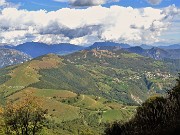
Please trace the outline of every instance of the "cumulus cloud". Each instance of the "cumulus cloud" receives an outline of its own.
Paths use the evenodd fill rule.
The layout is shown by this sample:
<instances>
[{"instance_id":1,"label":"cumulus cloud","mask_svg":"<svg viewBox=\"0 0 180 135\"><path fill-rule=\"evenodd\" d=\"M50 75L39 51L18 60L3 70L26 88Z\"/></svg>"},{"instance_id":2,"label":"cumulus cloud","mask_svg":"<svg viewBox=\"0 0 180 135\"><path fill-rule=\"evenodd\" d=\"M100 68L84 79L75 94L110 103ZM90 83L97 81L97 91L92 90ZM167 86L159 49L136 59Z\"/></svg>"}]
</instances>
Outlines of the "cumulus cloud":
<instances>
[{"instance_id":1,"label":"cumulus cloud","mask_svg":"<svg viewBox=\"0 0 180 135\"><path fill-rule=\"evenodd\" d=\"M161 0L148 0L146 1L153 5L157 5L161 3L163 1Z\"/></svg>"},{"instance_id":2,"label":"cumulus cloud","mask_svg":"<svg viewBox=\"0 0 180 135\"><path fill-rule=\"evenodd\" d=\"M91 44L97 41L110 41L128 43L140 43L138 44L146 43L148 44L160 41L159 36L161 36L163 32L167 30L174 16L179 13L179 9L178 9L173 5L163 9L155 9L150 7L138 9L135 9L131 7L112 6L109 8L100 6L90 7L86 9L76 9L64 8L56 11L52 11L48 12L44 10L34 11L29 11L20 9L12 8L5 8L1 10L0 17L0 44L18 44L23 42L30 41L42 42L50 44L59 43L71 43L84 45L87 44Z\"/></svg>"}]
</instances>

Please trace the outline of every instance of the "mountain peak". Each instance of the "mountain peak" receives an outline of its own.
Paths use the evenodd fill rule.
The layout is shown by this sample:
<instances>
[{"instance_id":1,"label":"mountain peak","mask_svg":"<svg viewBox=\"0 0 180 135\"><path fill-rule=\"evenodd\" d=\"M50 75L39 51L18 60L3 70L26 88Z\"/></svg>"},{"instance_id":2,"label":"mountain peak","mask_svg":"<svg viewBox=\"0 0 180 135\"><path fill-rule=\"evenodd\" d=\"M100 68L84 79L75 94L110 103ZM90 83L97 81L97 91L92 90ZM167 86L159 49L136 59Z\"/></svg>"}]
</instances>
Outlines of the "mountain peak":
<instances>
[{"instance_id":1,"label":"mountain peak","mask_svg":"<svg viewBox=\"0 0 180 135\"><path fill-rule=\"evenodd\" d=\"M108 48L112 49L112 47L118 47L125 48L129 48L130 46L130 45L122 43L108 42L95 42L93 45L88 47L88 49L95 49L93 48L100 49L98 48L102 49L100 48L106 49L110 49Z\"/></svg>"}]
</instances>

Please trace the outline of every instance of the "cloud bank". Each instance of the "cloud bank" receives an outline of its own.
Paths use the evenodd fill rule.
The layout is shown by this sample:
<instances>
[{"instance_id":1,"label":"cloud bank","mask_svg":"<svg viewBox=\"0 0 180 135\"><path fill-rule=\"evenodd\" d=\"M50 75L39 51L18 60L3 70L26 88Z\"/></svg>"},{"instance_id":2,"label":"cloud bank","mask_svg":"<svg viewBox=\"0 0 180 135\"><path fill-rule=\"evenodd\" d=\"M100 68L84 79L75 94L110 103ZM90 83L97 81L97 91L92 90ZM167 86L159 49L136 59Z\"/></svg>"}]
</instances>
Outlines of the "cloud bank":
<instances>
[{"instance_id":1,"label":"cloud bank","mask_svg":"<svg viewBox=\"0 0 180 135\"><path fill-rule=\"evenodd\" d=\"M35 11L19 10L15 8L5 8L0 11L0 44L12 44L14 45L29 41L33 41L46 43L50 44L59 43L71 43L78 44L82 45L91 44L97 41L110 41L117 42L142 44L143 43L150 44L156 42L160 42L160 37L164 31L166 31L171 23L173 17L179 13L179 9L178 9L173 5L163 9L155 9L150 7L139 9L134 9L131 7L111 6L110 8L100 6L90 7L86 9L75 9L65 8L55 11L48 12L44 10Z\"/></svg>"}]
</instances>

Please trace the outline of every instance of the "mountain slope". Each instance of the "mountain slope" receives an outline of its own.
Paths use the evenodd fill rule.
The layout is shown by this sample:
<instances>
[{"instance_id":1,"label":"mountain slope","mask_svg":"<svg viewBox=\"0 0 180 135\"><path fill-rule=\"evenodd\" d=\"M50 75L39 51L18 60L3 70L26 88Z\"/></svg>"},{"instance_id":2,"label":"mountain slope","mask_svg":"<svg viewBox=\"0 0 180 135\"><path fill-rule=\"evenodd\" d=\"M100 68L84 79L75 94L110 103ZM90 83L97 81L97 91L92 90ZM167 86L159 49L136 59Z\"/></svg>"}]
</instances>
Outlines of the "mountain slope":
<instances>
[{"instance_id":1,"label":"mountain slope","mask_svg":"<svg viewBox=\"0 0 180 135\"><path fill-rule=\"evenodd\" d=\"M174 74L169 70L169 66L165 63L133 53L126 52L118 47L112 48L110 50L96 49L77 52L66 56L61 56L50 54L36 58L32 60L16 66L11 66L6 68L0 69L0 103L4 102L4 99L9 99L13 101L17 101L22 97L24 92L31 92L40 98L43 102L43 108L49 110L48 119L53 122L48 124L58 128L50 132L50 135L55 133L60 134L76 134L80 131L90 130L94 134L102 134L104 126L104 123L116 120L125 121L132 117L135 112L136 105L141 103L150 96L156 94L164 94L165 90L170 86L175 78Z\"/></svg>"},{"instance_id":2,"label":"mountain slope","mask_svg":"<svg viewBox=\"0 0 180 135\"><path fill-rule=\"evenodd\" d=\"M5 67L10 65L14 65L17 64L22 63L31 59L31 57L26 54L23 53L12 49L2 48L0 48L0 68Z\"/></svg>"},{"instance_id":3,"label":"mountain slope","mask_svg":"<svg viewBox=\"0 0 180 135\"><path fill-rule=\"evenodd\" d=\"M54 55L48 55L40 57L16 67L15 69L11 70L9 75L12 79L3 81L2 85L0 85L0 90L5 89L7 90L7 95L10 95L15 92L23 89L29 87L44 89L63 89L82 94L100 96L110 100L116 100L114 101L130 104L138 103L139 104L143 101L149 96L154 93L163 93L163 90L169 85L171 81L175 77L169 71L167 65L160 61L158 61L138 55L133 53L129 53L120 49L121 50L95 50L84 51L78 52L68 55L61 57ZM0 73L5 71L0 70Z\"/></svg>"}]
</instances>

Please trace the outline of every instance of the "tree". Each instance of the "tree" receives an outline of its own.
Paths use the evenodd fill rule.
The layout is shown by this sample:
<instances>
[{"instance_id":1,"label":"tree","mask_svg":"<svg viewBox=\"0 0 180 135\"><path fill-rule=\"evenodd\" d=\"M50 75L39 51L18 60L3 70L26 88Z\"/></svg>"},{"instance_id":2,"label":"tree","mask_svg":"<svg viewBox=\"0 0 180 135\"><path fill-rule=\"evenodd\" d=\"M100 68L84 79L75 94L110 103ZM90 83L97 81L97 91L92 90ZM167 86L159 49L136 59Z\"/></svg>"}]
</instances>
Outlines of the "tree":
<instances>
[{"instance_id":1,"label":"tree","mask_svg":"<svg viewBox=\"0 0 180 135\"><path fill-rule=\"evenodd\" d=\"M169 122L172 128L172 131L174 135L178 134L176 135L178 135L180 131L180 72L179 74L179 78L175 80L177 81L175 82L177 82L175 87L171 88L173 89L168 92L169 96L168 99L169 103L169 107L171 111L169 113L170 118L170 122Z\"/></svg>"},{"instance_id":2,"label":"tree","mask_svg":"<svg viewBox=\"0 0 180 135\"><path fill-rule=\"evenodd\" d=\"M2 113L2 117L4 122L3 126L4 128L5 134L11 135L15 134L16 135L35 135L40 132L44 125L45 117L45 116L47 112L42 109L42 102L36 97L29 93L25 93L25 94L22 98L17 101L13 102L8 102L4 109Z\"/></svg>"},{"instance_id":3,"label":"tree","mask_svg":"<svg viewBox=\"0 0 180 135\"><path fill-rule=\"evenodd\" d=\"M120 124L122 123L116 122L115 122L111 124L108 124L107 129L106 127L105 134L108 135L119 135L123 134L124 131L122 130L124 130L122 125Z\"/></svg>"}]
</instances>

